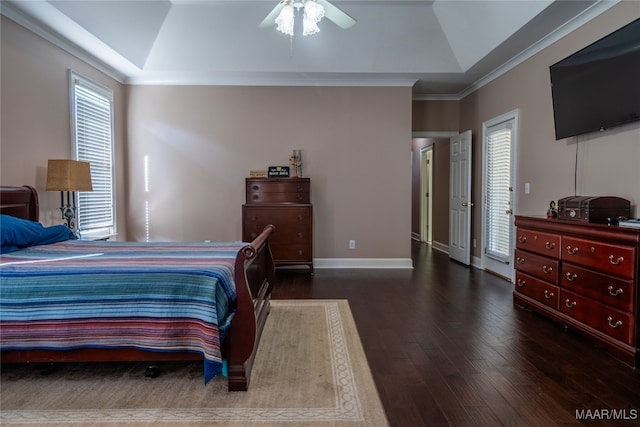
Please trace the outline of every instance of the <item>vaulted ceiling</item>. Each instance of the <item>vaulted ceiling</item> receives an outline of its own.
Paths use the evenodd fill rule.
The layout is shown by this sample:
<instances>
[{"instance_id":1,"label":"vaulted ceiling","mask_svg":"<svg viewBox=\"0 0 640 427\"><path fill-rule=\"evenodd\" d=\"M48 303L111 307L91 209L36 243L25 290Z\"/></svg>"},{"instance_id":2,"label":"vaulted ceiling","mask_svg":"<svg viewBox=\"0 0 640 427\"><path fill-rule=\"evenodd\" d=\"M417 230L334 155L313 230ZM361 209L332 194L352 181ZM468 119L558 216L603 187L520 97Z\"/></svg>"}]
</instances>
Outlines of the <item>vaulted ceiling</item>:
<instances>
[{"instance_id":1,"label":"vaulted ceiling","mask_svg":"<svg viewBox=\"0 0 640 427\"><path fill-rule=\"evenodd\" d=\"M496 1L474 0L335 0L330 2L355 19L358 23L345 31L326 18L319 23L321 33L311 36L286 36L272 28L262 29L257 26L277 4L278 0L165 0L129 1L3 0L2 14L42 35L80 57L88 58L122 83L135 84L286 85L306 86L327 85L412 86L415 99L434 97L458 97L494 74L516 63L550 42L600 13L614 3L595 0L528 0Z\"/></svg>"}]
</instances>

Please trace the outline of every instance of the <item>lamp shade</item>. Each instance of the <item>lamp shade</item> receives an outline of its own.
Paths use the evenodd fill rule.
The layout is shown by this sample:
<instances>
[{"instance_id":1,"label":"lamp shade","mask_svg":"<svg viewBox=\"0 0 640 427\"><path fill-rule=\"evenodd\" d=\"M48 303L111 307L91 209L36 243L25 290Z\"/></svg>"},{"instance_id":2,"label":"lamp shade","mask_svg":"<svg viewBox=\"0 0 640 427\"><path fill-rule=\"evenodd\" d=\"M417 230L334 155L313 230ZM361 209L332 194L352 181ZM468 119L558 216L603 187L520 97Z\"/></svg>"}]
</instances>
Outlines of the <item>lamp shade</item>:
<instances>
[{"instance_id":1,"label":"lamp shade","mask_svg":"<svg viewBox=\"0 0 640 427\"><path fill-rule=\"evenodd\" d=\"M64 159L62 160L48 160L46 191L92 191L92 185L90 167L90 163L81 161L69 160Z\"/></svg>"}]
</instances>

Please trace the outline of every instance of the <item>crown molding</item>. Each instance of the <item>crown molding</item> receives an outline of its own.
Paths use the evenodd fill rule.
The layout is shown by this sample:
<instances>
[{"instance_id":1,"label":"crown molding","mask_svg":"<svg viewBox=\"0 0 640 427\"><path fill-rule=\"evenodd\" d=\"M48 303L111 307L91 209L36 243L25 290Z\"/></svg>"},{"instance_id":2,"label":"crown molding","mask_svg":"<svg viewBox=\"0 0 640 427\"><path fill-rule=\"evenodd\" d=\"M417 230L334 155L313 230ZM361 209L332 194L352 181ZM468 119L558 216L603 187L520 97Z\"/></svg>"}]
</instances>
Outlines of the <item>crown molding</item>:
<instances>
[{"instance_id":1,"label":"crown molding","mask_svg":"<svg viewBox=\"0 0 640 427\"><path fill-rule=\"evenodd\" d=\"M509 61L475 82L465 90L456 95L459 101L517 66L556 42L575 30L592 20L620 2L622 0L601 0L596 3L548 35L544 38L527 49L521 52Z\"/></svg>"},{"instance_id":2,"label":"crown molding","mask_svg":"<svg viewBox=\"0 0 640 427\"><path fill-rule=\"evenodd\" d=\"M0 13L18 24L75 57L92 66L120 83L124 83L127 77L126 75L115 68L100 60L90 53L76 45L32 17L26 14L15 6L12 2L4 1L0 1Z\"/></svg>"}]
</instances>

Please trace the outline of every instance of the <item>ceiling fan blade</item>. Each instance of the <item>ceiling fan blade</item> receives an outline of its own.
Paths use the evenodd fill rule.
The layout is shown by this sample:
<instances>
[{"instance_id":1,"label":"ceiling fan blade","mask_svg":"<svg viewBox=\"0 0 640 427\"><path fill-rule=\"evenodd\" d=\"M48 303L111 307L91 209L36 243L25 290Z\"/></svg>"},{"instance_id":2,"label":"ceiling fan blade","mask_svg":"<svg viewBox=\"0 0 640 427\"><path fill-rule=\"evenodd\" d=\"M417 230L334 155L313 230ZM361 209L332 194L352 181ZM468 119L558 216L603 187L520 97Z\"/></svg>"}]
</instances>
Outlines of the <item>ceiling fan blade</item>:
<instances>
[{"instance_id":1,"label":"ceiling fan blade","mask_svg":"<svg viewBox=\"0 0 640 427\"><path fill-rule=\"evenodd\" d=\"M324 7L325 11L325 16L332 21L337 25L343 29L347 29L355 25L357 21L353 18L326 0L316 0L316 2L320 4Z\"/></svg>"},{"instance_id":2,"label":"ceiling fan blade","mask_svg":"<svg viewBox=\"0 0 640 427\"><path fill-rule=\"evenodd\" d=\"M264 19L259 25L259 28L267 28L271 27L275 25L275 20L279 14L282 9L283 9L287 2L286 0L281 0L276 6Z\"/></svg>"}]
</instances>

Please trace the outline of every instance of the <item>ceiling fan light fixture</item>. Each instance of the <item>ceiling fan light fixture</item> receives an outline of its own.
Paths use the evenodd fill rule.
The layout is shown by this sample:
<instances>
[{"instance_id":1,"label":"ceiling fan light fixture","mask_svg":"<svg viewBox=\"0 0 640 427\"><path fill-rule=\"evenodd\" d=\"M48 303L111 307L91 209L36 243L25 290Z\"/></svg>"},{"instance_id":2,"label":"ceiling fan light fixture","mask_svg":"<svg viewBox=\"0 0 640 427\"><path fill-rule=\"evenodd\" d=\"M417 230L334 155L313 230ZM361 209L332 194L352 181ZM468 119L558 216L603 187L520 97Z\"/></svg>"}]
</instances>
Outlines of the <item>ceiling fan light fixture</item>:
<instances>
[{"instance_id":1,"label":"ceiling fan light fixture","mask_svg":"<svg viewBox=\"0 0 640 427\"><path fill-rule=\"evenodd\" d=\"M276 25L277 25L276 29L281 32L287 35L293 36L294 32L294 8L290 4L286 4L282 9L279 15L275 20Z\"/></svg>"},{"instance_id":2,"label":"ceiling fan light fixture","mask_svg":"<svg viewBox=\"0 0 640 427\"><path fill-rule=\"evenodd\" d=\"M313 0L308 0L304 6L304 17L311 21L316 23L320 22L325 15L325 11L324 7L320 4Z\"/></svg>"},{"instance_id":3,"label":"ceiling fan light fixture","mask_svg":"<svg viewBox=\"0 0 640 427\"><path fill-rule=\"evenodd\" d=\"M303 36L312 35L317 33L321 31L320 30L317 24L325 15L324 7L312 0L308 0L304 5L303 28Z\"/></svg>"},{"instance_id":4,"label":"ceiling fan light fixture","mask_svg":"<svg viewBox=\"0 0 640 427\"><path fill-rule=\"evenodd\" d=\"M313 35L320 32L320 29L317 24L316 21L311 20L305 17L304 19L303 17L303 36Z\"/></svg>"}]
</instances>

